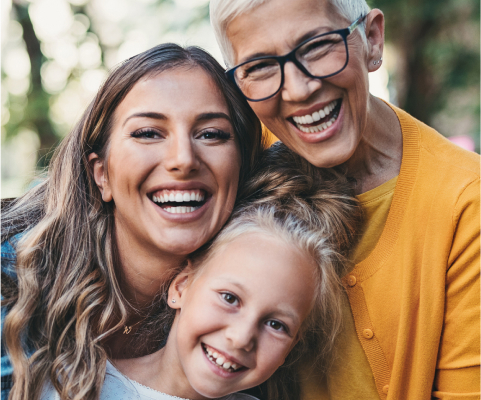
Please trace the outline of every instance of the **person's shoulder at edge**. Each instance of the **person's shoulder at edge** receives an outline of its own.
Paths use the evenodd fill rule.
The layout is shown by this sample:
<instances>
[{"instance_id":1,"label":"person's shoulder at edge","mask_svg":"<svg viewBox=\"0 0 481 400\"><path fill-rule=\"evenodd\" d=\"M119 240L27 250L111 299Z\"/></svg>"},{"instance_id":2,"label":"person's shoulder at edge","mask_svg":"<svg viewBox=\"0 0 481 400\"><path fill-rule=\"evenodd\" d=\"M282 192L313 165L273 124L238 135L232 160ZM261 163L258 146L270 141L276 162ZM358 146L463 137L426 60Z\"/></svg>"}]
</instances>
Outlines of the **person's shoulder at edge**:
<instances>
[{"instance_id":1,"label":"person's shoulder at edge","mask_svg":"<svg viewBox=\"0 0 481 400\"><path fill-rule=\"evenodd\" d=\"M444 164L447 164L451 167L471 173L478 177L480 176L480 164L481 158L479 154L462 148L454 143L433 128L416 119L421 135L421 146L433 156Z\"/></svg>"},{"instance_id":2,"label":"person's shoulder at edge","mask_svg":"<svg viewBox=\"0 0 481 400\"><path fill-rule=\"evenodd\" d=\"M480 155L474 152L466 150L455 144L436 130L417 119L405 111L389 103L386 103L398 116L402 129L406 129L407 124L415 124L419 132L419 145L441 163L446 166L457 168L460 170L465 170L468 174L473 173L472 177L480 177L480 165L481 159ZM437 169L439 165L432 165L433 168Z\"/></svg>"}]
</instances>

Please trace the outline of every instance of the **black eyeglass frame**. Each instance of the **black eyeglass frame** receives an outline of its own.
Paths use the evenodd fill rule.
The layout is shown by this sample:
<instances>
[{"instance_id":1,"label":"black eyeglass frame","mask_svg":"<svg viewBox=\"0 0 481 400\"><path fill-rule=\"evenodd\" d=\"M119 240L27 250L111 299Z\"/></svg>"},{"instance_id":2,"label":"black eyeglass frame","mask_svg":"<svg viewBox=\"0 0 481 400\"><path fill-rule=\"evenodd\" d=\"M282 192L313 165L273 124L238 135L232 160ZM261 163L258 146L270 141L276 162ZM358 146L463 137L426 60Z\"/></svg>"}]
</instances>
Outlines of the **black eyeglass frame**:
<instances>
[{"instance_id":1,"label":"black eyeglass frame","mask_svg":"<svg viewBox=\"0 0 481 400\"><path fill-rule=\"evenodd\" d=\"M349 27L324 33L305 40L288 53L282 56L262 56L248 60L232 68L225 71L226 76L238 87L244 97L248 100L254 102L262 101L271 98L277 94L283 86L284 82L284 65L289 61L293 62L295 66L308 77L318 79L322 79L331 77L343 71L349 63L349 54L347 41L347 37L363 22L367 15L367 14L355 20ZM295 56L296 51L307 43L311 41L330 34L339 34L342 36L346 50L346 61L343 67L337 71L329 75L319 76L312 75ZM236 81L235 76L236 69L248 63L259 60L263 60L264 59L274 59L279 63L281 70L281 81L278 89L272 95L259 99L251 99L244 94Z\"/></svg>"}]
</instances>

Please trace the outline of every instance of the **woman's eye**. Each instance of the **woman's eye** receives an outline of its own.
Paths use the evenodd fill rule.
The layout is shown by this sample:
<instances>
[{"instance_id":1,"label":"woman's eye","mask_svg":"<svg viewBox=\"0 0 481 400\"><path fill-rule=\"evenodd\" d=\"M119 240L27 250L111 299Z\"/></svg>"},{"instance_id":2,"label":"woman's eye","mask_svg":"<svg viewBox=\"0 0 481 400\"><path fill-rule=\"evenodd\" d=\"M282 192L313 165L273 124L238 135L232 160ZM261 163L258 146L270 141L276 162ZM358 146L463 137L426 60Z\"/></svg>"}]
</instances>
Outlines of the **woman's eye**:
<instances>
[{"instance_id":1,"label":"woman's eye","mask_svg":"<svg viewBox=\"0 0 481 400\"><path fill-rule=\"evenodd\" d=\"M149 139L160 138L161 136L159 132L151 129L141 129L131 133L131 136L135 138L142 138Z\"/></svg>"},{"instance_id":2,"label":"woman's eye","mask_svg":"<svg viewBox=\"0 0 481 400\"><path fill-rule=\"evenodd\" d=\"M236 296L232 294L228 293L222 293L222 297L224 300L225 301L230 304L233 305L238 303L238 300Z\"/></svg>"},{"instance_id":3,"label":"woman's eye","mask_svg":"<svg viewBox=\"0 0 481 400\"><path fill-rule=\"evenodd\" d=\"M267 326L277 331L287 331L285 325L278 321L274 320L268 320L266 323Z\"/></svg>"},{"instance_id":4,"label":"woman's eye","mask_svg":"<svg viewBox=\"0 0 481 400\"><path fill-rule=\"evenodd\" d=\"M207 131L201 132L199 136L197 136L201 139L212 140L221 140L225 141L230 139L231 137L231 133L220 130L209 130Z\"/></svg>"}]
</instances>

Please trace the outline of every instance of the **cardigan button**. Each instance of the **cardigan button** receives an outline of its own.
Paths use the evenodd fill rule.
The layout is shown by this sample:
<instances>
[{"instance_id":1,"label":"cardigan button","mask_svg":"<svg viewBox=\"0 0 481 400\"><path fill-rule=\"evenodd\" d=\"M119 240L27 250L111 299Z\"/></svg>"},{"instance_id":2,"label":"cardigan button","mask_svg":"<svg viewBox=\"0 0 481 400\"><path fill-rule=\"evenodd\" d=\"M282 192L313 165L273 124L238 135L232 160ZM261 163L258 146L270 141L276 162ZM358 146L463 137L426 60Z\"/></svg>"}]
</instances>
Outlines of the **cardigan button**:
<instances>
[{"instance_id":1,"label":"cardigan button","mask_svg":"<svg viewBox=\"0 0 481 400\"><path fill-rule=\"evenodd\" d=\"M382 389L382 390L384 394L388 394L389 386L390 385L385 385Z\"/></svg>"},{"instance_id":2,"label":"cardigan button","mask_svg":"<svg viewBox=\"0 0 481 400\"><path fill-rule=\"evenodd\" d=\"M349 275L347 279L347 282L350 287L352 287L356 285L357 281L356 277L353 275Z\"/></svg>"},{"instance_id":3,"label":"cardigan button","mask_svg":"<svg viewBox=\"0 0 481 400\"><path fill-rule=\"evenodd\" d=\"M364 329L363 332L363 336L367 339L371 339L374 335L373 331L370 329Z\"/></svg>"}]
</instances>

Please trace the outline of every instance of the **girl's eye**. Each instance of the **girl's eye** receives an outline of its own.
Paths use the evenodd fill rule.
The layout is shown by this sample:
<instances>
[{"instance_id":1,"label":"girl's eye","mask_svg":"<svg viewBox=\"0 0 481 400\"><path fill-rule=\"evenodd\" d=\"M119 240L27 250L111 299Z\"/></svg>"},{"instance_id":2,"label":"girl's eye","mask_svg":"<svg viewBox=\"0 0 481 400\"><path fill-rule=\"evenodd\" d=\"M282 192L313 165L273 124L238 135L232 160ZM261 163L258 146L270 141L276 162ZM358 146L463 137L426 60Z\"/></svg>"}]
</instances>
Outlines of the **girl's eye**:
<instances>
[{"instance_id":1,"label":"girl's eye","mask_svg":"<svg viewBox=\"0 0 481 400\"><path fill-rule=\"evenodd\" d=\"M238 300L236 296L232 294L228 293L221 293L223 300L232 305L239 303L238 302Z\"/></svg>"},{"instance_id":2,"label":"girl's eye","mask_svg":"<svg viewBox=\"0 0 481 400\"><path fill-rule=\"evenodd\" d=\"M283 331L287 332L285 325L278 321L274 320L268 320L266 323L267 326L277 331Z\"/></svg>"},{"instance_id":3,"label":"girl's eye","mask_svg":"<svg viewBox=\"0 0 481 400\"><path fill-rule=\"evenodd\" d=\"M152 139L161 137L160 133L158 131L151 129L141 129L131 133L131 137L138 138Z\"/></svg>"},{"instance_id":4,"label":"girl's eye","mask_svg":"<svg viewBox=\"0 0 481 400\"><path fill-rule=\"evenodd\" d=\"M197 137L201 139L212 140L220 140L225 141L231 139L231 133L220 130L214 129L216 130L209 130L199 133L201 134Z\"/></svg>"}]
</instances>

